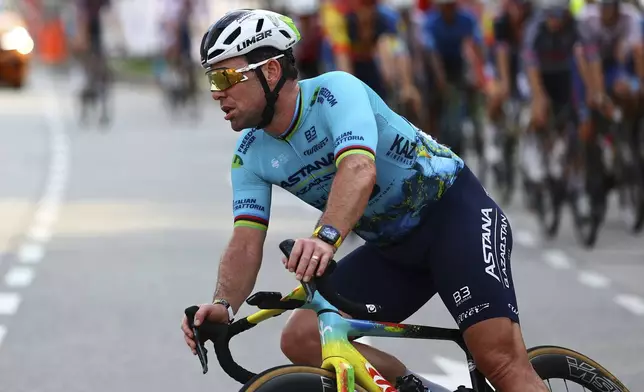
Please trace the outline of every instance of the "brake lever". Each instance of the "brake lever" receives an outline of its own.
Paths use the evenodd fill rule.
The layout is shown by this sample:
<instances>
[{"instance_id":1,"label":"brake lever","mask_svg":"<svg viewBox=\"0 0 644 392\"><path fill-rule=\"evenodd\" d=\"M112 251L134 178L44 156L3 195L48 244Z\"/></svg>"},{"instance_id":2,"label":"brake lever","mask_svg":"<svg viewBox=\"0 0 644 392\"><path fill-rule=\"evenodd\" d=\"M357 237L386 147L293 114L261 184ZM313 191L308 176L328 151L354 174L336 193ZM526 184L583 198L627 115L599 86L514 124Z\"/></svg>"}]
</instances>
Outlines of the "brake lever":
<instances>
[{"instance_id":1,"label":"brake lever","mask_svg":"<svg viewBox=\"0 0 644 392\"><path fill-rule=\"evenodd\" d=\"M198 329L192 324L192 330L195 338L198 358L199 358L202 368L203 374L206 374L208 371L208 363L207 350L203 342L202 343Z\"/></svg>"}]
</instances>

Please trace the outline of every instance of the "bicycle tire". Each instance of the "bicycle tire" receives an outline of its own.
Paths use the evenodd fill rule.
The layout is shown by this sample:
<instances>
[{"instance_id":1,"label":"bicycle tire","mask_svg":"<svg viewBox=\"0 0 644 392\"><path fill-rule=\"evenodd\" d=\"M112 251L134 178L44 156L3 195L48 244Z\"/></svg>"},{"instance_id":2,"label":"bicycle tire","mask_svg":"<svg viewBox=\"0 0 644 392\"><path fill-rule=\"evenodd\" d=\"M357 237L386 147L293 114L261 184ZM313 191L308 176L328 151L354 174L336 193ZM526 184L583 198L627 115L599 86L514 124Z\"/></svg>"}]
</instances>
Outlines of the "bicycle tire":
<instances>
[{"instance_id":1,"label":"bicycle tire","mask_svg":"<svg viewBox=\"0 0 644 392\"><path fill-rule=\"evenodd\" d=\"M552 379L561 379L573 382L587 389L591 392L629 392L628 388L611 373L599 364L586 356L573 350L556 346L538 346L528 349L528 355L531 363L536 372L543 380Z\"/></svg>"},{"instance_id":2,"label":"bicycle tire","mask_svg":"<svg viewBox=\"0 0 644 392\"><path fill-rule=\"evenodd\" d=\"M282 365L267 370L258 374L244 385L239 392L322 392L337 391L336 380L335 373L321 368L307 366L291 365ZM355 392L367 392L367 390L355 384Z\"/></svg>"}]
</instances>

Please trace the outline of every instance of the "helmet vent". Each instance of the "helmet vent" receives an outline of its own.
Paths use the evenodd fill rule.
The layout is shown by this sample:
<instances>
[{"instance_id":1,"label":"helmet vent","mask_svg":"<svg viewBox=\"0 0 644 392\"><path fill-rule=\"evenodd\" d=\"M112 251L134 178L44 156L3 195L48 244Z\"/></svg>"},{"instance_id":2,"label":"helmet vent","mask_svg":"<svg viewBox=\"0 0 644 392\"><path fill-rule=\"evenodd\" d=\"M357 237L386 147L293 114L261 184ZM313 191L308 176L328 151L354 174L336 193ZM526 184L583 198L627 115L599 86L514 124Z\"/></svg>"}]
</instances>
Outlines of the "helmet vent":
<instances>
[{"instance_id":1,"label":"helmet vent","mask_svg":"<svg viewBox=\"0 0 644 392\"><path fill-rule=\"evenodd\" d=\"M280 29L279 32L284 36L289 39L293 38L291 36L286 30Z\"/></svg>"},{"instance_id":2,"label":"helmet vent","mask_svg":"<svg viewBox=\"0 0 644 392\"><path fill-rule=\"evenodd\" d=\"M214 51L213 52L208 58L209 59L215 58L216 57L223 53L225 51L222 49L218 49Z\"/></svg>"},{"instance_id":3,"label":"helmet vent","mask_svg":"<svg viewBox=\"0 0 644 392\"><path fill-rule=\"evenodd\" d=\"M224 42L225 45L230 45L241 33L241 27L237 27L226 39Z\"/></svg>"},{"instance_id":4,"label":"helmet vent","mask_svg":"<svg viewBox=\"0 0 644 392\"><path fill-rule=\"evenodd\" d=\"M264 23L264 19L259 19L257 23L256 30L257 33L259 33L262 29Z\"/></svg>"}]
</instances>

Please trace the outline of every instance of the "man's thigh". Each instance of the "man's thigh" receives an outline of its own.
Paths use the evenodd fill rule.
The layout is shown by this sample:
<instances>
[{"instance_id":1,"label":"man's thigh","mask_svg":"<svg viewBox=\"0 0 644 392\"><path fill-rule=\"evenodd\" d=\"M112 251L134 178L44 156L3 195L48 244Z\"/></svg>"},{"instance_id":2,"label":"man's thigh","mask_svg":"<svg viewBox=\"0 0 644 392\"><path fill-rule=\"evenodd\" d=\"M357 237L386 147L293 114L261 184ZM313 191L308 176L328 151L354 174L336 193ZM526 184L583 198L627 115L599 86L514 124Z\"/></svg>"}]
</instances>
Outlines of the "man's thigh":
<instances>
[{"instance_id":1,"label":"man's thigh","mask_svg":"<svg viewBox=\"0 0 644 392\"><path fill-rule=\"evenodd\" d=\"M477 323L492 318L503 317L518 323L518 308L511 271L512 232L509 220L502 210L489 196L471 171L465 167L451 188L447 190L441 202L441 211L432 230L435 240L429 256L435 286L445 305L462 331Z\"/></svg>"},{"instance_id":2,"label":"man's thigh","mask_svg":"<svg viewBox=\"0 0 644 392\"><path fill-rule=\"evenodd\" d=\"M392 252L385 252L381 249L373 245L366 244L359 247L340 260L332 276L335 288L343 296L354 301L364 303L373 303L382 306L382 312L374 321L402 322L413 314L432 298L436 292L429 269L417 268L397 262L393 257L406 258L417 258L416 252L406 253L400 250L399 255ZM404 249L408 247L402 246L395 249Z\"/></svg>"}]
</instances>

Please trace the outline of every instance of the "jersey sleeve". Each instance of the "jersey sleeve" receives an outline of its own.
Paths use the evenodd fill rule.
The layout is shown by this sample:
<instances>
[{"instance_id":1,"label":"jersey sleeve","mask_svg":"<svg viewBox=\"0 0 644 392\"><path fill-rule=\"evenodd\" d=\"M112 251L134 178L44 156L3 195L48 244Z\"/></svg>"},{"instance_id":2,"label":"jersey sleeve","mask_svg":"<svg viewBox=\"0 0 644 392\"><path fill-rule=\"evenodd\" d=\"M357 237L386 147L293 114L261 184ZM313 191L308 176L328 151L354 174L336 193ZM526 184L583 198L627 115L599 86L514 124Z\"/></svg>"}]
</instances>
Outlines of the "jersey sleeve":
<instances>
[{"instance_id":1,"label":"jersey sleeve","mask_svg":"<svg viewBox=\"0 0 644 392\"><path fill-rule=\"evenodd\" d=\"M641 45L643 37L642 35L641 24L642 18L633 5L633 8L627 8L627 23L628 23L625 41L628 48L631 49L639 45Z\"/></svg>"},{"instance_id":2,"label":"jersey sleeve","mask_svg":"<svg viewBox=\"0 0 644 392\"><path fill-rule=\"evenodd\" d=\"M468 35L471 36L475 44L479 45L483 45L483 36L481 28L479 23L474 14L468 12L465 14L468 22Z\"/></svg>"},{"instance_id":3,"label":"jersey sleeve","mask_svg":"<svg viewBox=\"0 0 644 392\"><path fill-rule=\"evenodd\" d=\"M243 159L247 158L236 154L233 159L231 169L231 179L233 191L233 206L234 226L250 227L262 230L267 230L270 215L271 193L272 189L271 184L261 178L244 165Z\"/></svg>"},{"instance_id":4,"label":"jersey sleeve","mask_svg":"<svg viewBox=\"0 0 644 392\"><path fill-rule=\"evenodd\" d=\"M436 44L433 32L434 28L437 18L435 15L430 13L422 20L422 26L420 30L421 43L423 47L427 50L433 51L436 50Z\"/></svg>"},{"instance_id":5,"label":"jersey sleeve","mask_svg":"<svg viewBox=\"0 0 644 392\"><path fill-rule=\"evenodd\" d=\"M598 60L600 56L599 51L599 43L596 36L593 33L591 18L593 16L582 12L577 23L577 34L584 51L584 55L587 60L592 62Z\"/></svg>"},{"instance_id":6,"label":"jersey sleeve","mask_svg":"<svg viewBox=\"0 0 644 392\"><path fill-rule=\"evenodd\" d=\"M346 157L353 154L361 154L374 159L378 140L377 124L368 94L362 82L353 75L343 72L334 72L329 74L328 83L321 89L318 95L325 99L321 104L325 119L334 142L334 155L336 167Z\"/></svg>"}]
</instances>

